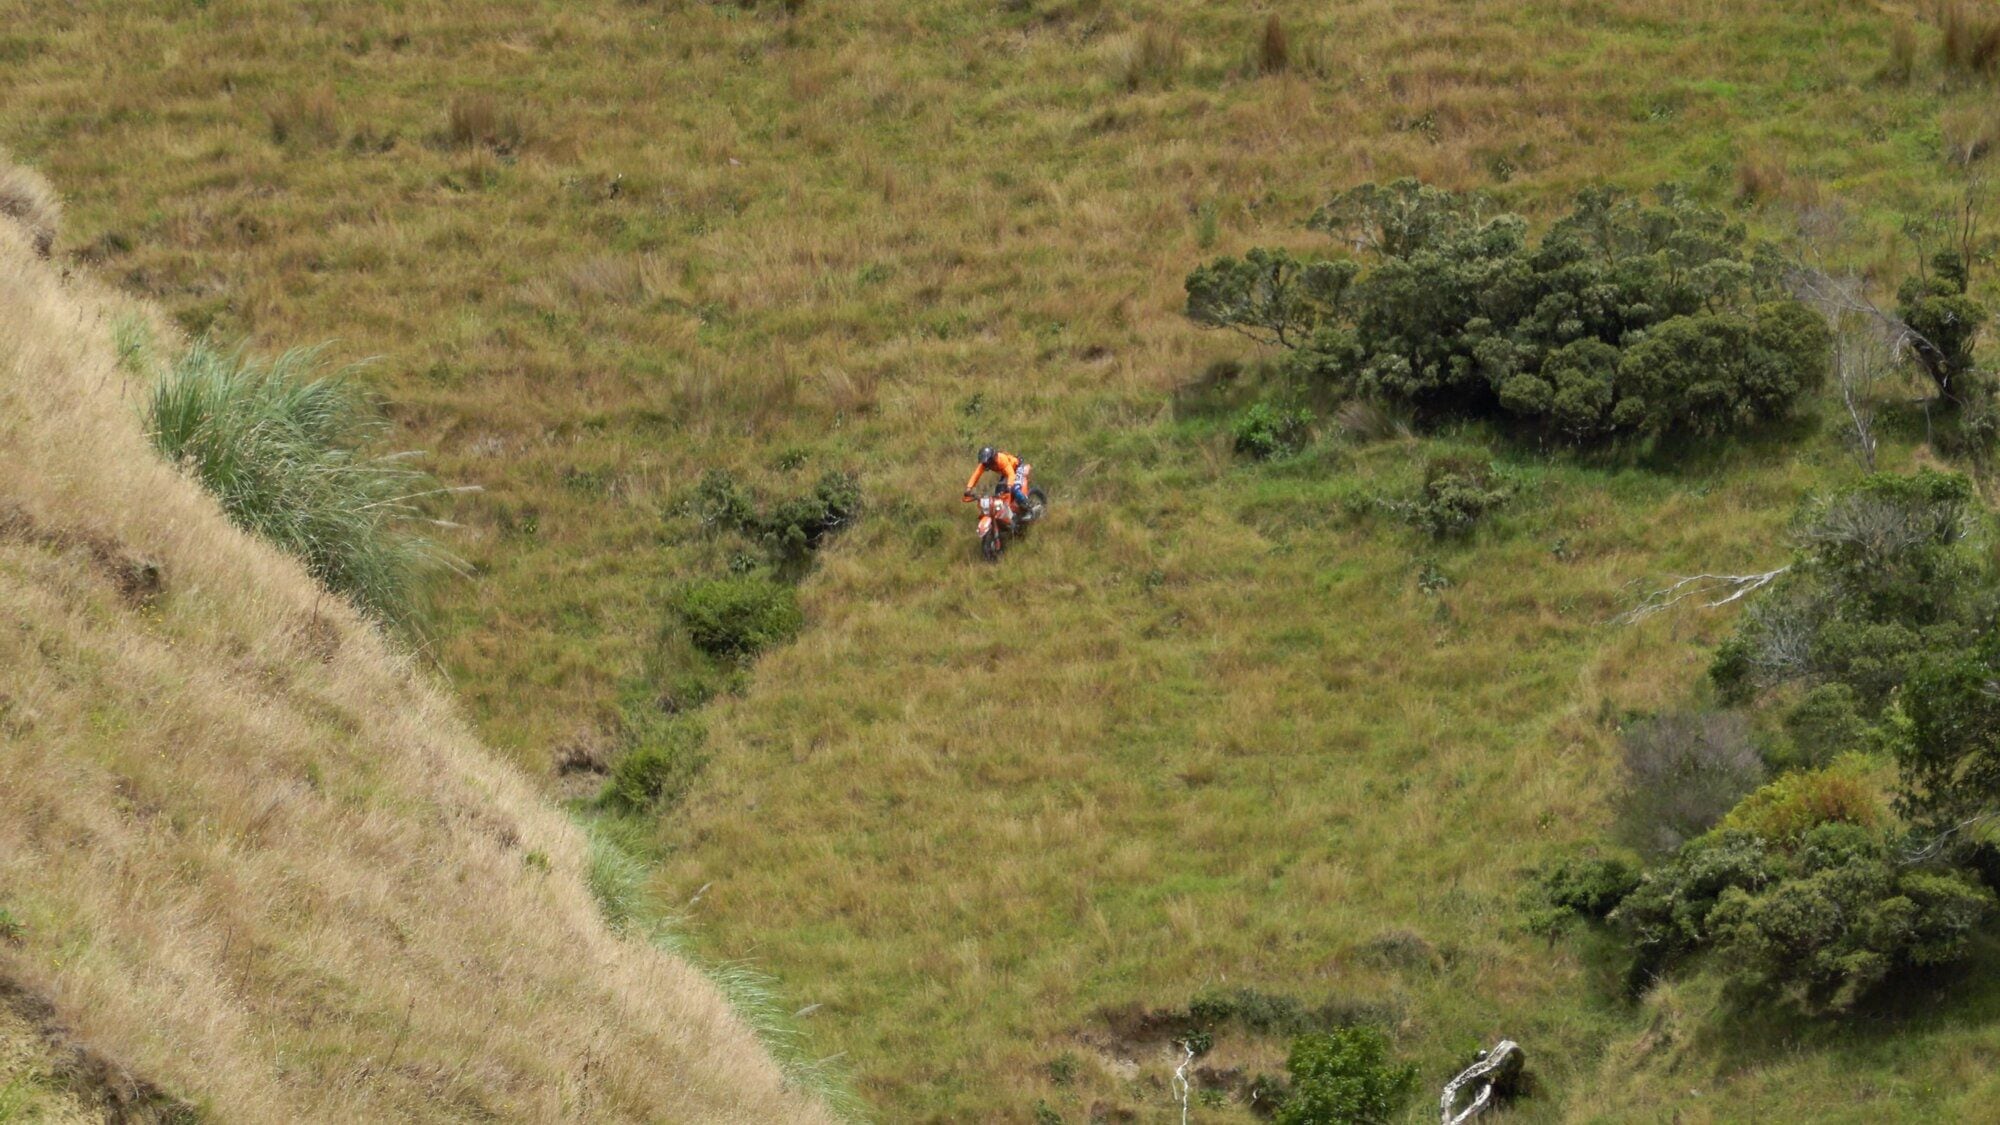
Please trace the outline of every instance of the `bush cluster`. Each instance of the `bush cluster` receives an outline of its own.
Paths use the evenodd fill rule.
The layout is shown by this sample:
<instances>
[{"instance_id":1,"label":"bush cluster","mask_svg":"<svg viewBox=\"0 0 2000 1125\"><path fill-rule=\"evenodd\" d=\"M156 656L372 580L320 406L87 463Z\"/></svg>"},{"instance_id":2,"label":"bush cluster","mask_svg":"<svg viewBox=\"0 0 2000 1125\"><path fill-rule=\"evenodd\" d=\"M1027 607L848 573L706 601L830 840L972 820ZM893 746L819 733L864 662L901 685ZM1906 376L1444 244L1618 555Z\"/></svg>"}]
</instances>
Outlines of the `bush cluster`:
<instances>
[{"instance_id":1,"label":"bush cluster","mask_svg":"<svg viewBox=\"0 0 2000 1125\"><path fill-rule=\"evenodd\" d=\"M1776 269L1762 267L1747 247L1744 229L1721 213L1665 188L1651 205L1599 188L1580 193L1571 212L1535 242L1520 216L1490 213L1486 200L1406 181L1346 190L1316 212L1307 225L1361 251L1364 260L1303 258L1283 250L1259 249L1202 265L1187 277L1187 315L1199 325L1230 328L1288 349L1291 370L1308 382L1401 405L1424 417L1489 417L1523 433L1579 445L1623 434L1714 436L1778 418L1824 379L1831 337L1821 317L1779 292Z\"/></svg>"},{"instance_id":2,"label":"bush cluster","mask_svg":"<svg viewBox=\"0 0 2000 1125\"><path fill-rule=\"evenodd\" d=\"M1789 571L1755 601L1711 667L1717 686L1735 703L1777 709L1777 777L1715 816L1753 775L1740 720L1667 715L1634 729L1627 746L1633 805L1675 831L1705 829L1647 872L1611 911L1600 913L1618 880L1597 868L1556 869L1531 896L1530 922L1553 930L1568 916L1606 917L1631 944L1635 987L1697 956L1706 956L1743 996L1838 1014L1904 971L1963 960L1995 908L1996 850L1976 829L2000 808L2000 647L1987 627L2000 600L2000 577L1971 534L1979 525L1970 484L1962 477L1922 470L1907 476L1877 474L1804 507L1796 528L1797 551ZM1878 781L1884 747L1894 762L1893 819Z\"/></svg>"},{"instance_id":3,"label":"bush cluster","mask_svg":"<svg viewBox=\"0 0 2000 1125\"><path fill-rule=\"evenodd\" d=\"M654 725L654 729L635 733L630 746L617 761L601 799L605 803L633 812L675 804L688 790L707 762L705 747L706 730L696 718L678 716Z\"/></svg>"},{"instance_id":4,"label":"bush cluster","mask_svg":"<svg viewBox=\"0 0 2000 1125\"><path fill-rule=\"evenodd\" d=\"M1309 409L1298 406L1284 406L1269 402L1258 402L1247 408L1237 419L1233 427L1234 447L1237 452L1258 459L1269 459L1297 452L1308 441L1313 416Z\"/></svg>"},{"instance_id":5,"label":"bush cluster","mask_svg":"<svg viewBox=\"0 0 2000 1125\"><path fill-rule=\"evenodd\" d=\"M1310 1032L1293 1040L1285 1066L1292 1081L1273 1119L1281 1125L1381 1125L1392 1120L1415 1089L1417 1074L1414 1065L1395 1063L1389 1056L1387 1040L1380 1031L1366 1027L1349 1027L1327 1032Z\"/></svg>"},{"instance_id":6,"label":"bush cluster","mask_svg":"<svg viewBox=\"0 0 2000 1125\"><path fill-rule=\"evenodd\" d=\"M861 512L861 496L858 481L848 473L836 471L825 472L810 492L774 503L761 510L749 493L725 470L715 469L705 473L688 503L692 512L705 526L735 531L764 546L780 564L802 564L831 534L850 525Z\"/></svg>"},{"instance_id":7,"label":"bush cluster","mask_svg":"<svg viewBox=\"0 0 2000 1125\"><path fill-rule=\"evenodd\" d=\"M437 490L431 478L410 466L404 455L369 452L386 425L346 374L324 374L317 349L293 349L266 363L197 342L152 391L148 424L155 447L215 495L232 521L300 558L315 578L385 624L415 629L424 623L427 584L437 571L455 566L455 560L415 529L427 523L415 501Z\"/></svg>"},{"instance_id":8,"label":"bush cluster","mask_svg":"<svg viewBox=\"0 0 2000 1125\"><path fill-rule=\"evenodd\" d=\"M1994 606L1991 568L1967 542L1974 502L1970 481L1961 476L1924 470L1911 475L1874 474L1850 488L1807 506L1794 534L1799 548L1790 570L1752 604L1736 634L1719 649L1710 674L1726 699L1742 703L1762 690L1793 683L1845 685L1862 717L1874 718L1927 654L1961 648Z\"/></svg>"},{"instance_id":9,"label":"bush cluster","mask_svg":"<svg viewBox=\"0 0 2000 1125\"><path fill-rule=\"evenodd\" d=\"M1467 536L1491 513L1503 505L1513 495L1511 486L1497 477L1489 463L1469 458L1443 457L1427 461L1419 494L1411 515L1416 526L1434 540Z\"/></svg>"},{"instance_id":10,"label":"bush cluster","mask_svg":"<svg viewBox=\"0 0 2000 1125\"><path fill-rule=\"evenodd\" d=\"M1527 926L1531 931L1553 935L1577 918L1602 922L1637 887L1640 875L1634 867L1617 857L1591 857L1564 858L1542 870L1523 894Z\"/></svg>"},{"instance_id":11,"label":"bush cluster","mask_svg":"<svg viewBox=\"0 0 2000 1125\"><path fill-rule=\"evenodd\" d=\"M1827 820L1781 842L1730 827L1697 839L1666 865L1649 873L1613 914L1637 951L1635 970L1641 982L1697 950L1710 950L1733 986L1750 997L1783 1001L1811 1014L1842 1012L1901 969L1949 963L1965 957L1978 926L1994 912L1994 894L1963 871L1926 869L1904 863L1886 833L1859 825Z\"/></svg>"},{"instance_id":12,"label":"bush cluster","mask_svg":"<svg viewBox=\"0 0 2000 1125\"><path fill-rule=\"evenodd\" d=\"M804 622L793 589L763 576L747 575L689 583L681 588L674 599L674 610L695 646L713 657L744 658L793 637Z\"/></svg>"}]
</instances>

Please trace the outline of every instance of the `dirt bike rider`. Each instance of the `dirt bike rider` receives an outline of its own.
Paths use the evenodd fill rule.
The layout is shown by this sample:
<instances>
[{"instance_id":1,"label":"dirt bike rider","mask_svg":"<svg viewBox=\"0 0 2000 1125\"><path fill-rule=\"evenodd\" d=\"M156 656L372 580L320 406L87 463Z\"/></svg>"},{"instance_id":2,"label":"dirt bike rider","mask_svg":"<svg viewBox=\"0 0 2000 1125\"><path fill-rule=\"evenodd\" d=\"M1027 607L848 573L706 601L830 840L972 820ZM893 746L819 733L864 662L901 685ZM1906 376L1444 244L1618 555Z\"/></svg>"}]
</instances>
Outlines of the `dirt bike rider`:
<instances>
[{"instance_id":1,"label":"dirt bike rider","mask_svg":"<svg viewBox=\"0 0 2000 1125\"><path fill-rule=\"evenodd\" d=\"M1013 500L1015 514L1020 515L1029 512L1030 506L1024 483L1020 478L1021 458L988 445L980 449L978 455L979 461L967 483L962 500L969 501L974 500L974 491L985 473L991 471L1003 477L1006 488Z\"/></svg>"}]
</instances>

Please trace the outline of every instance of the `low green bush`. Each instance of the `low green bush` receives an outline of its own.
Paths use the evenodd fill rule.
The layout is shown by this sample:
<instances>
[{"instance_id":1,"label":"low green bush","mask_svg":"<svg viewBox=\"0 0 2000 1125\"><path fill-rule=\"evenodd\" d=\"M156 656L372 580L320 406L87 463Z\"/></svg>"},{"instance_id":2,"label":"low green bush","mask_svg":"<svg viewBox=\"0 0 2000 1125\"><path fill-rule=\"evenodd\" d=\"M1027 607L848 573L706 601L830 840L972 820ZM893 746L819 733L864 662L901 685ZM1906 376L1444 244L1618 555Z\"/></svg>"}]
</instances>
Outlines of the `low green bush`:
<instances>
[{"instance_id":1,"label":"low green bush","mask_svg":"<svg viewBox=\"0 0 2000 1125\"><path fill-rule=\"evenodd\" d=\"M829 471L822 476L811 492L777 503L757 521L756 533L776 556L798 561L820 546L825 537L849 525L860 513L861 497L858 481L850 475L839 471Z\"/></svg>"},{"instance_id":2,"label":"low green bush","mask_svg":"<svg viewBox=\"0 0 2000 1125\"><path fill-rule=\"evenodd\" d=\"M601 802L634 812L672 806L686 793L707 763L705 727L694 718L678 718L660 723L639 735L614 765Z\"/></svg>"},{"instance_id":3,"label":"low green bush","mask_svg":"<svg viewBox=\"0 0 2000 1125\"><path fill-rule=\"evenodd\" d=\"M681 588L674 600L674 610L695 646L713 657L744 658L793 637L804 623L793 589L764 577L748 575L691 583Z\"/></svg>"},{"instance_id":4,"label":"low green bush","mask_svg":"<svg viewBox=\"0 0 2000 1125\"><path fill-rule=\"evenodd\" d=\"M1638 988L1692 954L1707 952L1732 989L1747 999L1785 1003L1812 1015L1839 1014L1904 970L1958 962L1970 953L1977 928L1994 913L1995 897L1966 871L1909 865L1883 830L1838 819L1837 810L1779 844L1737 827L1726 827L1689 843L1673 861L1647 874L1611 915L1634 944L1633 984Z\"/></svg>"},{"instance_id":5,"label":"low green bush","mask_svg":"<svg viewBox=\"0 0 2000 1125\"><path fill-rule=\"evenodd\" d=\"M1499 480L1489 464L1471 458L1445 457L1431 460L1426 465L1419 495L1412 511L1412 518L1418 528L1434 540L1467 536L1490 514L1505 504L1512 494L1511 485Z\"/></svg>"},{"instance_id":6,"label":"low green bush","mask_svg":"<svg viewBox=\"0 0 2000 1125\"><path fill-rule=\"evenodd\" d=\"M429 582L440 571L458 566L455 560L417 530L429 524L416 502L439 491L431 477L411 467L406 454L371 453L386 425L345 371L325 374L317 349L293 349L267 362L197 342L154 389L149 406L150 435L157 449L216 496L231 520L300 558L314 577L385 624L419 630L427 616Z\"/></svg>"},{"instance_id":7,"label":"low green bush","mask_svg":"<svg viewBox=\"0 0 2000 1125\"><path fill-rule=\"evenodd\" d=\"M685 502L685 509L707 527L735 531L763 545L779 563L801 563L833 533L851 525L861 512L862 498L858 481L852 475L836 470L825 472L810 492L771 504L762 511L754 499L725 469L706 472Z\"/></svg>"},{"instance_id":8,"label":"low green bush","mask_svg":"<svg viewBox=\"0 0 2000 1125\"><path fill-rule=\"evenodd\" d=\"M1563 859L1543 869L1523 893L1527 927L1533 932L1554 935L1574 920L1603 921L1637 887L1640 875L1634 867L1620 859L1591 856Z\"/></svg>"},{"instance_id":9,"label":"low green bush","mask_svg":"<svg viewBox=\"0 0 2000 1125\"><path fill-rule=\"evenodd\" d=\"M1415 1066L1395 1063L1390 1057L1386 1037L1371 1027L1348 1027L1329 1032L1312 1032L1293 1040L1286 1064L1292 1082L1273 1119L1280 1125L1380 1125L1393 1119L1415 1089L1417 1075Z\"/></svg>"},{"instance_id":10,"label":"low green bush","mask_svg":"<svg viewBox=\"0 0 2000 1125\"><path fill-rule=\"evenodd\" d=\"M1267 402L1257 402L1240 414L1232 427L1236 452L1258 459L1269 459L1297 452L1308 440L1312 416L1310 411L1302 407L1286 407Z\"/></svg>"},{"instance_id":11,"label":"low green bush","mask_svg":"<svg viewBox=\"0 0 2000 1125\"><path fill-rule=\"evenodd\" d=\"M1782 721L1784 745L1766 756L1768 763L1777 770L1820 768L1847 753L1862 751L1876 740L1873 727L1861 717L1857 692L1846 683L1835 682L1816 685L1787 710Z\"/></svg>"}]
</instances>

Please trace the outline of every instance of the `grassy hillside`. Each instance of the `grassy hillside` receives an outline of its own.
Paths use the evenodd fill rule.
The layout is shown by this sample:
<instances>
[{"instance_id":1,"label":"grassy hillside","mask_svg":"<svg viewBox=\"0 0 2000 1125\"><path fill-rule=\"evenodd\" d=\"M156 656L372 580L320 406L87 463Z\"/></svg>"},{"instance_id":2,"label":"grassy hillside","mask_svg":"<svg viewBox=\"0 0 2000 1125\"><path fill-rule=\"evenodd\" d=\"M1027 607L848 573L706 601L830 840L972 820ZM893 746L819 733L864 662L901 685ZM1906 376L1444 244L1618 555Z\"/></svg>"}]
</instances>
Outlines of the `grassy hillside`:
<instances>
[{"instance_id":1,"label":"grassy hillside","mask_svg":"<svg viewBox=\"0 0 2000 1125\"><path fill-rule=\"evenodd\" d=\"M332 338L343 357L380 356L372 375L443 479L486 488L454 509L478 577L451 589L439 656L485 734L530 766L616 747L624 706L666 695L663 590L724 567L728 550L670 512L704 469L721 466L772 493L831 466L859 473L870 509L802 586L808 629L710 710L709 772L655 830L661 897L686 908L709 948L774 972L885 1118L946 1120L1168 1113L1169 1049L1143 1017L1210 988L1250 987L1384 1021L1431 1089L1478 1044L1508 1034L1529 1046L1540 1080L1533 1119L1947 1118L1976 1103L1995 1033L1977 996L1876 1031L1730 1027L1698 982L1624 1006L1587 946L1546 944L1513 924L1522 870L1602 831L1617 721L1688 697L1728 616L1681 614L1625 629L1606 620L1672 574L1775 564L1794 502L1853 471L1832 435L1806 427L1728 452L1581 461L1503 449L1519 498L1469 546L1434 548L1365 502L1408 489L1426 455L1484 447L1480 433L1366 440L1329 433L1310 456L1275 469L1238 463L1195 379L1248 345L1196 331L1179 316L1181 277L1204 256L1304 237L1297 224L1336 186L1413 174L1545 214L1581 184L1678 181L1774 230L1791 204L1838 203L1857 220L1855 259L1889 276L1911 260L1896 223L1950 200L1995 129L1985 79L1946 67L1928 13L1810 0L1732 7L1681 0L1231 6L1053 0L824 4L439 4L385 9L217 2L201 6L93 4L9 24L0 48L15 77L0 136L70 188L73 221L56 249L156 298L187 328L276 346ZM1029 455L1056 498L1052 522L997 571L976 567L956 489L982 439ZM1243 1034L1219 1044L1216 1064L1275 1070L1281 1041ZM1257 49L1275 12L1288 39L1283 68Z\"/></svg>"},{"instance_id":2,"label":"grassy hillside","mask_svg":"<svg viewBox=\"0 0 2000 1125\"><path fill-rule=\"evenodd\" d=\"M609 930L598 915L583 835L475 742L433 681L285 558L230 526L212 500L151 453L135 406L144 387L118 360L113 337L147 318L146 308L106 297L35 256L20 223L0 226L0 600L0 908L0 1118L102 1110L124 1119L324 1120L535 1119L818 1120L823 1111L787 1082L715 989L689 965Z\"/></svg>"}]
</instances>

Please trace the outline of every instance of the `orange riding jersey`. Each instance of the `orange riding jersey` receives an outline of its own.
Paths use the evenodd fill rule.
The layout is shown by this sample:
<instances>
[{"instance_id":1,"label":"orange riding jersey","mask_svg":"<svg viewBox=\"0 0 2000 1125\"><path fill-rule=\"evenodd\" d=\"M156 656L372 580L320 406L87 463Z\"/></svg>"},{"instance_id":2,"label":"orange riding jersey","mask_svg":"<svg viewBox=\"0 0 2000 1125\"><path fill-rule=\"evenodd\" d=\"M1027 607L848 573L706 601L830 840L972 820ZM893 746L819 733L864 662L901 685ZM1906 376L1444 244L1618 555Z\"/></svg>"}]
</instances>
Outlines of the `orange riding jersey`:
<instances>
[{"instance_id":1,"label":"orange riding jersey","mask_svg":"<svg viewBox=\"0 0 2000 1125\"><path fill-rule=\"evenodd\" d=\"M989 469L1002 475L1005 479L1007 487L1011 490L1019 484L1018 471L1021 462L1019 458L1007 452L997 452L990 466L984 463L977 465L966 486L968 493L976 488L981 478Z\"/></svg>"}]
</instances>

